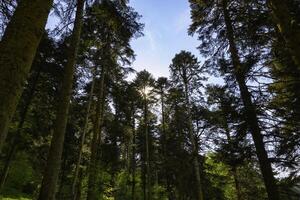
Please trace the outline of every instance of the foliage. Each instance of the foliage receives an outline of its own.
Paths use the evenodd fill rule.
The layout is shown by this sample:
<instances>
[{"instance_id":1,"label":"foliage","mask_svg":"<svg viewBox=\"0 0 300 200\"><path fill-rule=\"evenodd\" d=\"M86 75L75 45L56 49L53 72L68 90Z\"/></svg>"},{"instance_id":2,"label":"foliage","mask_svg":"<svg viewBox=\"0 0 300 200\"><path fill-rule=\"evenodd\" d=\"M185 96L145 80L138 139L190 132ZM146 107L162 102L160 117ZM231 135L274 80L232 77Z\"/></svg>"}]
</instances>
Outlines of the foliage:
<instances>
[{"instance_id":1,"label":"foliage","mask_svg":"<svg viewBox=\"0 0 300 200\"><path fill-rule=\"evenodd\" d=\"M56 196L56 200L73 199L86 199L91 188L90 183L94 177L96 199L107 200L199 200L199 192L202 187L204 200L262 200L269 199L265 182L266 176L262 172L262 165L269 163L276 174L274 181L278 186L282 200L299 198L299 182L300 136L300 116L299 69L287 39L278 25L266 0L189 0L192 22L188 31L192 35L197 35L201 61L189 51L179 51L169 63L170 77L156 77L146 70L137 72L131 67L136 55L130 41L143 35L144 26L140 21L141 15L125 1L105 0L100 1L88 0L85 5L82 31L77 58L64 144ZM3 182L0 199L8 200L17 199L23 200L36 199L39 193L43 174L45 170L54 123L57 113L55 109L60 103L58 96L63 87L62 82L72 37L70 33L74 19L76 1L56 1L53 10L58 17L59 23L52 34L46 32L43 37L37 50L21 99L9 128L9 135L0 158L1 181ZM16 1L0 2L0 36L4 31L14 14L14 10L18 5ZM289 10L288 14L299 24L299 0L290 0L283 2ZM253 123L257 125L261 139L261 149L266 150L265 162L260 162L253 130ZM209 82L209 77L216 77L221 80L219 85ZM78 175L75 174L77 164L79 166ZM255 116L249 120L249 113ZM249 101L245 101L245 93Z\"/></svg>"}]
</instances>

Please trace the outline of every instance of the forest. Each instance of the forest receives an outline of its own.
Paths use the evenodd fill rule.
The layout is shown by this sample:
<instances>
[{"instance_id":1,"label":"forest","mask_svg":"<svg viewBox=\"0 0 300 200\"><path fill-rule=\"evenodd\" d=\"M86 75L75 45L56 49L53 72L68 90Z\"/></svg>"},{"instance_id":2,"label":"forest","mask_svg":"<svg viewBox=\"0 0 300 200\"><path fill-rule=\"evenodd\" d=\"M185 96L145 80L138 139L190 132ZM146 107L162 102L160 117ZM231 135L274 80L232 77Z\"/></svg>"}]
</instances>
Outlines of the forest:
<instances>
[{"instance_id":1,"label":"forest","mask_svg":"<svg viewBox=\"0 0 300 200\"><path fill-rule=\"evenodd\" d=\"M188 2L191 22L186 32L197 39L197 55L184 49L176 53L169 62L170 77L158 77L146 70L137 71L132 67L137 55L131 42L143 37L146 24L142 22L143 16L126 0L0 0L0 200L215 200L300 200L300 0L173 0ZM46 26L48 20L55 17L57 21L50 31Z\"/></svg>"}]
</instances>

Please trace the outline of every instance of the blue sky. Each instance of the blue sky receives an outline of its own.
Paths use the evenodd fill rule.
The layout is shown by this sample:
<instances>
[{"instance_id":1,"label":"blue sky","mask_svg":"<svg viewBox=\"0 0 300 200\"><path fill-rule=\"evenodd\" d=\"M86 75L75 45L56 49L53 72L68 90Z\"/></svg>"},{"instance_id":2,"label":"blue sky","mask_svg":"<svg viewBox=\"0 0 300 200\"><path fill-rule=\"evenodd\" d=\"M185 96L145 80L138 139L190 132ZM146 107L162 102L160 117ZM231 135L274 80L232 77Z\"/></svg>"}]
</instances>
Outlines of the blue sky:
<instances>
[{"instance_id":1,"label":"blue sky","mask_svg":"<svg viewBox=\"0 0 300 200\"><path fill-rule=\"evenodd\" d=\"M144 36L140 38L132 40L131 44L136 54L136 59L132 66L135 70L140 71L145 69L151 73L156 77L162 76L169 77L169 66L173 57L182 50L186 50L190 51L199 58L199 53L196 48L199 42L187 34L187 30L190 24L190 10L188 0L130 0L130 6L134 8L142 17L140 21L145 24L144 32ZM51 14L48 20L47 27L51 29L57 25L57 19Z\"/></svg>"},{"instance_id":2,"label":"blue sky","mask_svg":"<svg viewBox=\"0 0 300 200\"><path fill-rule=\"evenodd\" d=\"M137 56L136 60L133 64L134 69L138 71L145 69L150 72L156 77L161 76L169 77L169 66L174 55L182 50L186 50L190 51L197 56L199 56L199 52L196 48L198 43L195 37L193 38L187 34L187 29L190 23L190 10L188 0L131 0L130 4L142 17L141 22L145 24L144 37L142 37L132 41L132 46Z\"/></svg>"}]
</instances>

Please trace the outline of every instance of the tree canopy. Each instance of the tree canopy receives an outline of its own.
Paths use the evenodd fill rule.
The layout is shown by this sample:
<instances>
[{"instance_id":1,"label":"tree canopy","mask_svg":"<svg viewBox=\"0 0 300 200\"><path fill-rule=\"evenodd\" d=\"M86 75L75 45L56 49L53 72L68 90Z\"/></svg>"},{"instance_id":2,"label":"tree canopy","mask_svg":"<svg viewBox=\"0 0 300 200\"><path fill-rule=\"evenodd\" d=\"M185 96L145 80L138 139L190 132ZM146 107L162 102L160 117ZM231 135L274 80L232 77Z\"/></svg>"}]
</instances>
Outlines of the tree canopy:
<instances>
[{"instance_id":1,"label":"tree canopy","mask_svg":"<svg viewBox=\"0 0 300 200\"><path fill-rule=\"evenodd\" d=\"M191 20L187 33L197 39L198 55L182 48L169 62L169 77L158 77L146 70L136 71L133 64L137 55L131 41L143 37L145 23L141 22L142 16L126 0L66 0L62 1L42 0L13 0L0 2L0 199L81 200L276 200L295 200L300 198L300 49L300 0L188 0ZM44 29L48 19L58 21L51 29Z\"/></svg>"}]
</instances>

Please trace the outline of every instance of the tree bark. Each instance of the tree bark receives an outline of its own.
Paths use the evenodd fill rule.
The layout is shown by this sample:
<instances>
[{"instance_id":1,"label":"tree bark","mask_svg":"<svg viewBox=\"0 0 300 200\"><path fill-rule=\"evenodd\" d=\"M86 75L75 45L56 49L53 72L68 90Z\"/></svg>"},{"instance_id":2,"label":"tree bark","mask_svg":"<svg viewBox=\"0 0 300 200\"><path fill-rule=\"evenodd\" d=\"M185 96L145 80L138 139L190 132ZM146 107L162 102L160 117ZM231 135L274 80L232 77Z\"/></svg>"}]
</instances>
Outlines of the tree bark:
<instances>
[{"instance_id":1,"label":"tree bark","mask_svg":"<svg viewBox=\"0 0 300 200\"><path fill-rule=\"evenodd\" d=\"M0 184L0 193L3 188L7 179L10 167L13 160L13 158L17 149L17 145L12 145L12 146L8 154L5 162L4 167L2 170ZM15 143L14 141L13 144Z\"/></svg>"},{"instance_id":2,"label":"tree bark","mask_svg":"<svg viewBox=\"0 0 300 200\"><path fill-rule=\"evenodd\" d=\"M136 165L136 157L135 159L136 151L135 147L136 145L135 125L135 121L134 112L133 110L132 119L132 131L133 135L132 142L132 164L131 162L132 169L132 179L131 192L132 200L135 200L136 199L135 194L135 186L136 182L135 181ZM134 105L132 109L134 110Z\"/></svg>"},{"instance_id":3,"label":"tree bark","mask_svg":"<svg viewBox=\"0 0 300 200\"><path fill-rule=\"evenodd\" d=\"M234 75L238 84L241 93L241 97L244 105L245 111L246 121L249 127L254 143L261 170L266 188L268 195L268 200L279 200L279 195L276 184L270 161L268 158L268 155L264 145L263 136L260 129L258 120L256 110L251 98L251 94L248 89L243 72L242 65L239 57L237 48L235 43L234 34L233 28L229 13L227 9L227 0L222 0L222 6L227 32L227 38L229 42L230 47L229 48L231 55L232 62L234 67Z\"/></svg>"},{"instance_id":4,"label":"tree bark","mask_svg":"<svg viewBox=\"0 0 300 200\"><path fill-rule=\"evenodd\" d=\"M5 141L7 134L9 124L14 114L21 95L32 63L43 33L53 0L21 0L10 22L7 27L4 35L0 43L0 119L0 152Z\"/></svg>"},{"instance_id":5,"label":"tree bark","mask_svg":"<svg viewBox=\"0 0 300 200\"><path fill-rule=\"evenodd\" d=\"M80 39L84 6L84 0L77 0L77 8L73 31L71 41L70 48L68 54L67 63L65 67L64 76L61 92L60 98L58 103L58 107L54 127L54 131L49 152L48 157L47 164L43 179L39 196L39 200L53 200L55 197L57 180L60 169L61 161L66 128L68 115L73 83L73 78Z\"/></svg>"},{"instance_id":6,"label":"tree bark","mask_svg":"<svg viewBox=\"0 0 300 200\"><path fill-rule=\"evenodd\" d=\"M168 147L167 143L169 139L167 135L166 129L165 118L165 97L163 89L160 91L161 95L161 106L162 124L162 131L163 139L162 144L163 148L164 166L165 179L166 183L166 188L168 195L168 199L171 200L172 198L172 190L170 184L169 177L167 158L168 159L167 149L168 151L167 147Z\"/></svg>"},{"instance_id":7,"label":"tree bark","mask_svg":"<svg viewBox=\"0 0 300 200\"><path fill-rule=\"evenodd\" d=\"M62 163L61 171L60 175L59 188L55 199L58 200L64 200L65 196L64 189L66 187L64 187L66 183L66 179L67 163L67 157L68 153L69 152L65 151L63 156L62 157L63 162Z\"/></svg>"},{"instance_id":8,"label":"tree bark","mask_svg":"<svg viewBox=\"0 0 300 200\"><path fill-rule=\"evenodd\" d=\"M89 167L88 172L88 187L87 200L96 200L100 198L97 198L97 169L98 169L97 165L98 149L98 145L100 145L99 141L101 140L101 130L103 118L104 110L103 112L104 105L103 107L104 101L104 86L105 82L106 70L104 66L103 65L101 72L101 77L99 82L98 95L96 110L96 114L93 129L93 134L91 146L91 155Z\"/></svg>"},{"instance_id":9,"label":"tree bark","mask_svg":"<svg viewBox=\"0 0 300 200\"><path fill-rule=\"evenodd\" d=\"M76 194L74 198L74 200L81 200L82 190L83 173L83 169L81 167L79 172L78 179L79 179L78 182L77 187Z\"/></svg>"},{"instance_id":10,"label":"tree bark","mask_svg":"<svg viewBox=\"0 0 300 200\"><path fill-rule=\"evenodd\" d=\"M237 200L242 200L241 188L238 176L238 171L236 167L233 167L232 170L234 180L235 184L236 194Z\"/></svg>"},{"instance_id":11,"label":"tree bark","mask_svg":"<svg viewBox=\"0 0 300 200\"><path fill-rule=\"evenodd\" d=\"M144 94L145 96L145 100L144 98L145 103L144 108L144 117L145 129L145 133L146 151L146 194L146 200L151 200L151 183L150 164L150 160L149 143L149 138L148 121L148 104L146 94Z\"/></svg>"},{"instance_id":12,"label":"tree bark","mask_svg":"<svg viewBox=\"0 0 300 200\"><path fill-rule=\"evenodd\" d=\"M78 159L77 160L74 174L74 178L72 186L72 191L73 199L76 200L77 191L76 190L78 184L80 184L78 180L79 170L80 172L80 167L82 156L82 152L85 140L86 134L88 130L88 125L90 113L91 105L92 104L94 88L96 76L95 75L95 71L94 73L90 91L86 113L84 124L83 132L81 137L81 141L80 143Z\"/></svg>"},{"instance_id":13,"label":"tree bark","mask_svg":"<svg viewBox=\"0 0 300 200\"><path fill-rule=\"evenodd\" d=\"M24 106L24 107L20 113L20 121L19 121L16 135L12 138L11 147L7 156L6 160L0 179L0 192L3 187L4 186L9 172L10 166L13 160L15 153L17 152L20 140L20 137L22 137L22 131L24 123L25 122L28 111L33 98L41 71L41 66L39 66L36 73L33 78L32 84L29 85L29 92L28 96L25 101Z\"/></svg>"},{"instance_id":14,"label":"tree bark","mask_svg":"<svg viewBox=\"0 0 300 200\"><path fill-rule=\"evenodd\" d=\"M290 12L287 4L286 1L280 0L268 0L268 5L272 11L273 20L277 25L278 28L285 41L295 63L298 67L300 70L300 26L299 26L297 21L289 14L292 12Z\"/></svg>"}]
</instances>

